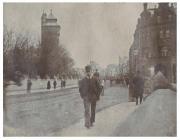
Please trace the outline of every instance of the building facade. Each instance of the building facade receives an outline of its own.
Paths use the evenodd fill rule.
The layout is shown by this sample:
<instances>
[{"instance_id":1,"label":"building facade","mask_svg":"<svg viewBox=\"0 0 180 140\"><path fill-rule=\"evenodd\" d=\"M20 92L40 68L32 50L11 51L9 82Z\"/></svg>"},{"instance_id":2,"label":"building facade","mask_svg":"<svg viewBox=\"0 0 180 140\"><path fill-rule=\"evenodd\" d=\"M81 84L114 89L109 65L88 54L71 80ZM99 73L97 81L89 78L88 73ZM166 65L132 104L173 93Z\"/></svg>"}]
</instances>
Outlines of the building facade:
<instances>
[{"instance_id":1,"label":"building facade","mask_svg":"<svg viewBox=\"0 0 180 140\"><path fill-rule=\"evenodd\" d=\"M41 77L44 77L46 75L51 75L48 65L50 62L51 64L50 60L49 55L53 48L58 47L59 43L60 31L60 25L57 24L57 17L56 19L52 13L52 9L49 15L47 15L44 11L41 17L41 46L42 50L41 55L41 73L40 71Z\"/></svg>"},{"instance_id":2,"label":"building facade","mask_svg":"<svg viewBox=\"0 0 180 140\"><path fill-rule=\"evenodd\" d=\"M160 70L170 82L176 82L176 38L177 40L176 33L176 6L175 4L165 3L159 3L157 8L148 9L148 7L147 3L144 3L144 9L140 16L140 18L138 18L138 21L134 35L134 40L132 45L129 51L129 72L131 79L134 74L138 71L140 71L142 75L146 78L146 77L150 77L155 73ZM130 88L130 96L132 96L131 90Z\"/></svg>"}]
</instances>

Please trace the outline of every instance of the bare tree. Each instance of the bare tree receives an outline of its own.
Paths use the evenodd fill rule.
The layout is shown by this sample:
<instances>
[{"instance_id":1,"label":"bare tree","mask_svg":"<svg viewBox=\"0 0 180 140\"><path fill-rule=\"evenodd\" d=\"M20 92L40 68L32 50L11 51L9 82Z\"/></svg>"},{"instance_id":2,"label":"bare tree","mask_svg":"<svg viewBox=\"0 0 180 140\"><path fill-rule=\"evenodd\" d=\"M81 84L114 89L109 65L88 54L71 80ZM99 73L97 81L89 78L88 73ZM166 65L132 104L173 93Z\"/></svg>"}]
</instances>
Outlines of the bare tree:
<instances>
[{"instance_id":1,"label":"bare tree","mask_svg":"<svg viewBox=\"0 0 180 140\"><path fill-rule=\"evenodd\" d=\"M52 50L49 56L50 60L49 58L48 66L49 70L49 75L53 76L58 74L58 75L62 76L63 74L67 75L71 70L74 64L73 60L70 56L68 52L63 45L61 45Z\"/></svg>"},{"instance_id":2,"label":"bare tree","mask_svg":"<svg viewBox=\"0 0 180 140\"><path fill-rule=\"evenodd\" d=\"M13 85L14 84L15 84L19 86L21 85L21 81L24 75L28 74L33 71L37 71L36 65L38 57L37 55L39 50L32 45L32 42L27 34L21 35L23 34L18 34L9 29L4 25L3 40L3 86L4 92L3 101L4 114L5 120L7 117L7 107L6 88L10 85L10 81L14 81Z\"/></svg>"}]
</instances>

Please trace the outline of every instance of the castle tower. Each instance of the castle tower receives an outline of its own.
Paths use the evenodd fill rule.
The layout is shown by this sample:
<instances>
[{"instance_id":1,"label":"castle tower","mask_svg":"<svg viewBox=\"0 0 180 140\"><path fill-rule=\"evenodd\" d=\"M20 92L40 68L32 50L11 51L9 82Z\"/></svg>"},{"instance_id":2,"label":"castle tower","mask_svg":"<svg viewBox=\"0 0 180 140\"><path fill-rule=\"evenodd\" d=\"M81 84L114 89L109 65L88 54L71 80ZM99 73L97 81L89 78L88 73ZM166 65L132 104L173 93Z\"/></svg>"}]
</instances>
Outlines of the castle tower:
<instances>
[{"instance_id":1,"label":"castle tower","mask_svg":"<svg viewBox=\"0 0 180 140\"><path fill-rule=\"evenodd\" d=\"M60 30L60 25L57 24L57 17L56 19L52 13L52 9L50 13L47 17L46 13L43 12L41 19L41 39L42 47L45 47L50 48L58 46L59 42Z\"/></svg>"},{"instance_id":2,"label":"castle tower","mask_svg":"<svg viewBox=\"0 0 180 140\"><path fill-rule=\"evenodd\" d=\"M49 68L48 69L48 64L52 62L50 62L50 57L49 55L50 53L53 49L54 48L58 47L59 43L60 31L60 25L57 24L57 19L53 14L51 9L49 16L43 10L43 13L41 17L41 45L42 49L41 54L41 59L40 66L41 64L40 70L41 68L40 73L41 77L45 77L45 75L51 75Z\"/></svg>"}]
</instances>

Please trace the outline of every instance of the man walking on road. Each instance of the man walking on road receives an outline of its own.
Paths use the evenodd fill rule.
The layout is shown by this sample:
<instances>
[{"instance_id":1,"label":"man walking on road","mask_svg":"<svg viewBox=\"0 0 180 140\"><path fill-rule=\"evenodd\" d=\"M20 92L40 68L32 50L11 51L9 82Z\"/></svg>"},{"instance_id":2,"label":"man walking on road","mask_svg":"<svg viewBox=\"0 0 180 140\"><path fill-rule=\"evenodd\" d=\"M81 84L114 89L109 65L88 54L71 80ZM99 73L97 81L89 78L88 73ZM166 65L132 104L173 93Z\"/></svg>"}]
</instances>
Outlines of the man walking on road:
<instances>
[{"instance_id":1,"label":"man walking on road","mask_svg":"<svg viewBox=\"0 0 180 140\"><path fill-rule=\"evenodd\" d=\"M95 115L96 105L96 101L99 100L100 90L100 84L98 80L97 74L95 74L92 76L91 72L91 68L90 66L86 66L85 69L86 73L86 77L79 81L79 89L80 95L83 100L85 111L85 127L87 128L91 128L89 127L94 125L93 124L95 121Z\"/></svg>"},{"instance_id":2,"label":"man walking on road","mask_svg":"<svg viewBox=\"0 0 180 140\"><path fill-rule=\"evenodd\" d=\"M143 98L144 86L144 81L140 74L140 71L137 71L137 73L135 77L133 79L133 85L134 93L136 100L136 105L138 105L138 99L140 96L140 105L141 103Z\"/></svg>"}]
</instances>

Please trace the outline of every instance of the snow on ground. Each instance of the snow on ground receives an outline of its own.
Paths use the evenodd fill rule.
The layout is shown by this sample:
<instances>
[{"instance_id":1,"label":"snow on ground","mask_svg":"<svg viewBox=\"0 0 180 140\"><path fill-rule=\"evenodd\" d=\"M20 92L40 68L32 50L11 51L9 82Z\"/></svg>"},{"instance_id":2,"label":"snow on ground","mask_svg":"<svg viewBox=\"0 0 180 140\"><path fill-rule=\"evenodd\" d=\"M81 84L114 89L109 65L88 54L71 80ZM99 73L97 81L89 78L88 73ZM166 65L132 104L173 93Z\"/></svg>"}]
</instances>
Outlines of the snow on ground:
<instances>
[{"instance_id":1,"label":"snow on ground","mask_svg":"<svg viewBox=\"0 0 180 140\"><path fill-rule=\"evenodd\" d=\"M53 79L49 80L51 81L51 88L50 90L46 89L47 85L47 80L43 79L36 79L38 80L33 79L32 82L31 93L35 93L40 92L50 91L54 90L53 85ZM28 92L26 91L27 87L27 79L26 79L21 82L22 84L21 86L13 85L9 85L6 90L8 96L9 95L24 94L25 94ZM77 82L78 84L77 80L67 80L66 83L66 88L71 87L77 86ZM57 86L56 90L61 89L61 81L59 80L57 80Z\"/></svg>"},{"instance_id":2,"label":"snow on ground","mask_svg":"<svg viewBox=\"0 0 180 140\"><path fill-rule=\"evenodd\" d=\"M168 89L159 89L152 93L146 100L143 104L139 105L139 108L128 117L127 118L123 123L120 123L115 132L110 135L115 136L176 136L176 125L177 121L176 114L176 93Z\"/></svg>"},{"instance_id":3,"label":"snow on ground","mask_svg":"<svg viewBox=\"0 0 180 140\"><path fill-rule=\"evenodd\" d=\"M101 111L96 115L96 121L94 124L94 126L89 129L85 128L84 125L84 118L79 121L79 122L74 124L67 128L62 129L61 131L53 135L64 136L108 136L115 130L119 123L124 121L128 115L134 111L137 107L134 102L128 103L127 101L126 103L122 103L111 107Z\"/></svg>"},{"instance_id":4,"label":"snow on ground","mask_svg":"<svg viewBox=\"0 0 180 140\"><path fill-rule=\"evenodd\" d=\"M47 81L49 80L43 79L36 79L38 80L32 79L31 82L32 80L32 85L31 89L33 90L34 89L39 89L46 88L47 86ZM23 79L25 80L22 80L21 84L22 84L21 86L13 85L8 86L7 91L22 90L26 90L27 88L27 79ZM77 80L67 80L66 83L66 85L70 85L77 84ZM60 87L61 83L61 80L57 80L57 87ZM53 79L50 79L51 84L51 88L53 88Z\"/></svg>"},{"instance_id":5,"label":"snow on ground","mask_svg":"<svg viewBox=\"0 0 180 140\"><path fill-rule=\"evenodd\" d=\"M176 136L176 125L177 121L176 114L176 92L172 91L168 89L161 89L157 90L147 97L145 101L140 105L136 106L134 102L127 102L128 97L127 90L128 89L116 87L112 87L105 90L105 95L101 97L101 98L97 105L97 110L95 126L87 130L84 126L84 122L83 113L84 111L82 102L78 94L70 94L67 96L60 96L55 98L51 98L47 100L38 100L34 102L26 102L15 104L9 108L10 116L14 116L14 121L12 120L9 125L4 125L4 135L9 136L28 136L36 136L34 135L43 136ZM13 114L14 111L18 111L17 115L22 115L16 118ZM28 134L27 131L21 130L28 130ZM23 108L26 106L28 108ZM13 122L16 120L16 123ZM16 109L20 109L19 111Z\"/></svg>"},{"instance_id":6,"label":"snow on ground","mask_svg":"<svg viewBox=\"0 0 180 140\"><path fill-rule=\"evenodd\" d=\"M16 98L15 96L8 96L8 121L4 122L4 136L53 136L57 134L61 131L61 129L69 127L83 118L84 118L84 111L83 102L78 92L78 89L74 88L74 89L61 90L56 93L48 94L39 94L31 96L21 96ZM126 102L128 101L128 89L123 87L116 86L114 87L109 87L105 89L104 96L100 96L100 101L97 102L97 114L107 108L111 106ZM109 84L107 82L107 87ZM112 117L111 115L108 117Z\"/></svg>"}]
</instances>

